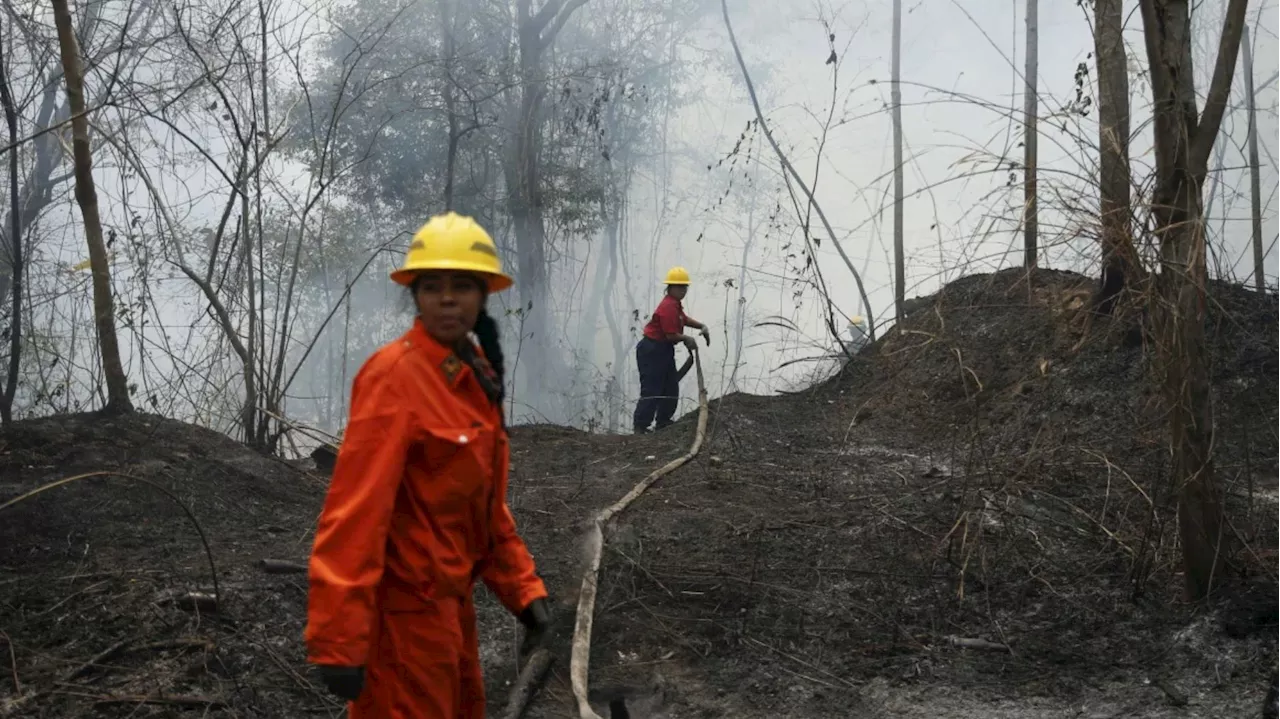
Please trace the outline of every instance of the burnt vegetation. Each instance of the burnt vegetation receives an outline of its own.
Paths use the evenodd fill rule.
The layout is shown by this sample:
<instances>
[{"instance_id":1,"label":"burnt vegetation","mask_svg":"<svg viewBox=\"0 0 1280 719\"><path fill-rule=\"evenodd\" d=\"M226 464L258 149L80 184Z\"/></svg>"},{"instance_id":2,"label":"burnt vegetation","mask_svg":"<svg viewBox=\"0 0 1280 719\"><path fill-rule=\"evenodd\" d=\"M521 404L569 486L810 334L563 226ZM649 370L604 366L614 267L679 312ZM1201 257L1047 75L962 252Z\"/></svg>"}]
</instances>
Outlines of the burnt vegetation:
<instances>
[{"instance_id":1,"label":"burnt vegetation","mask_svg":"<svg viewBox=\"0 0 1280 719\"><path fill-rule=\"evenodd\" d=\"M306 717L343 711L310 674L303 649L309 549L360 360L403 329L410 316L384 280L413 227L444 208L473 216L490 230L517 288L486 307L500 329L513 454L510 504L556 602L559 639L519 672L514 621L482 588L477 593L490 710L505 717L850 717L1250 716L1275 709L1280 475L1277 300L1262 228L1275 220L1263 193L1259 122L1277 77L1253 68L1255 19L1244 0L1222 0L1217 26L1185 0L1077 2L1089 31L1064 98L1053 98L1038 52L1039 0L1019 9L1017 97L995 101L914 81L901 42L920 15L894 0L884 72L857 67L864 43L839 9L819 2L808 46L762 61L760 17L726 0L360 0L301 15L272 0L53 2L0 9L0 99L7 131L0 260L0 717L157 716ZM717 331L698 356L698 408L654 434L621 436L637 392L631 353L671 257L694 257L696 313ZM964 150L929 178L912 113L945 106L941 126L1004 124L1003 137ZM883 115L893 166L856 187L837 137ZM1249 175L1249 222L1224 209L1233 141ZM815 106L790 104L792 86L819 90ZM997 49L966 4L952 4ZM1142 53L1123 42L1141 24Z\"/></svg>"}]
</instances>

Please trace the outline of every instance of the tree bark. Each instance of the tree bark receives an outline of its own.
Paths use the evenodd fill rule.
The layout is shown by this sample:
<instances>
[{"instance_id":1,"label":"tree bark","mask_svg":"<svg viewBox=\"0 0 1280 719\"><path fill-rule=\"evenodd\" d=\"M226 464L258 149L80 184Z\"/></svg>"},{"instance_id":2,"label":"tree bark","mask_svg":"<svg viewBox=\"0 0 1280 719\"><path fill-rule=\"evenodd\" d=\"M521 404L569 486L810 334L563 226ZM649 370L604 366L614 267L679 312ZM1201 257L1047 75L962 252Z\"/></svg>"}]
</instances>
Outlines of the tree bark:
<instances>
[{"instance_id":1,"label":"tree bark","mask_svg":"<svg viewBox=\"0 0 1280 719\"><path fill-rule=\"evenodd\" d=\"M556 361L550 345L552 322L547 284L545 216L540 194L540 158L543 124L542 109L546 91L544 54L569 18L587 0L551 0L535 13L531 9L531 0L516 0L520 87L518 108L510 157L506 169L508 209L512 218L517 247L517 269L521 301L526 313L530 356L525 368L532 387L546 387L545 380L561 362Z\"/></svg>"},{"instance_id":2,"label":"tree bark","mask_svg":"<svg viewBox=\"0 0 1280 719\"><path fill-rule=\"evenodd\" d=\"M456 164L460 138L459 120L456 110L456 96L453 73L456 60L456 44L454 30L454 0L438 0L440 16L442 45L444 52L444 76L442 92L446 108L448 129L446 164L443 193L444 211L453 211Z\"/></svg>"},{"instance_id":3,"label":"tree bark","mask_svg":"<svg viewBox=\"0 0 1280 719\"><path fill-rule=\"evenodd\" d=\"M1026 38L1024 120L1024 265L1028 270L1036 268L1038 251L1038 216L1037 193L1038 134L1037 127L1038 105L1038 0L1026 0Z\"/></svg>"},{"instance_id":4,"label":"tree bark","mask_svg":"<svg viewBox=\"0 0 1280 719\"><path fill-rule=\"evenodd\" d=\"M22 328L22 281L24 270L22 224L19 209L18 169L19 153L16 146L18 139L17 114L9 84L9 65L2 34L0 34L0 100L2 104L11 148L8 153L9 157L10 209L11 226L9 230L9 254L12 277L12 317L9 328L10 354L5 386L0 394L0 423L7 427L12 422L12 409L17 387L20 368Z\"/></svg>"},{"instance_id":5,"label":"tree bark","mask_svg":"<svg viewBox=\"0 0 1280 719\"><path fill-rule=\"evenodd\" d=\"M72 19L67 0L52 0L66 85L69 108L72 114L72 128L75 177L75 196L82 212L92 272L95 318L100 354L107 391L107 400L104 413L125 413L133 411L127 380L120 356L114 321L115 317L108 258L104 240L92 170L92 156L83 86L83 74L79 44L72 25Z\"/></svg>"},{"instance_id":6,"label":"tree bark","mask_svg":"<svg viewBox=\"0 0 1280 719\"><path fill-rule=\"evenodd\" d=\"M1131 235L1131 180L1129 162L1130 117L1127 57L1123 39L1123 0L1095 0L1094 42L1098 84L1100 240L1102 259L1100 289L1094 306L1101 313L1110 315L1123 291L1141 276L1141 268Z\"/></svg>"},{"instance_id":7,"label":"tree bark","mask_svg":"<svg viewBox=\"0 0 1280 719\"><path fill-rule=\"evenodd\" d=\"M895 278L894 282L896 322L902 323L905 312L905 257L903 233L904 207L904 183L900 64L902 19L902 0L894 0L892 22L891 92L894 165L894 202L893 217Z\"/></svg>"},{"instance_id":8,"label":"tree bark","mask_svg":"<svg viewBox=\"0 0 1280 719\"><path fill-rule=\"evenodd\" d=\"M1246 25L1242 30L1241 46L1244 64L1243 71L1246 95L1248 119L1248 156L1250 172L1252 242L1254 265L1254 281L1256 290L1260 293L1265 293L1265 257L1262 239L1262 219L1260 181L1260 164L1257 135L1256 102L1253 74L1252 51L1249 32Z\"/></svg>"},{"instance_id":9,"label":"tree bark","mask_svg":"<svg viewBox=\"0 0 1280 719\"><path fill-rule=\"evenodd\" d=\"M1156 322L1159 367L1163 374L1164 399L1169 417L1173 483L1179 500L1178 513L1186 593L1193 601L1207 598L1221 578L1220 564L1223 547L1223 522L1221 500L1215 481L1212 451L1214 438L1209 354L1205 334L1207 267L1202 198L1208 160L1224 114L1242 34L1247 0L1230 0L1216 62L1203 113L1197 113L1192 62L1189 0L1141 0L1145 42L1151 72L1156 168L1152 207L1160 249L1160 273L1157 279L1158 296L1152 313Z\"/></svg>"}]
</instances>

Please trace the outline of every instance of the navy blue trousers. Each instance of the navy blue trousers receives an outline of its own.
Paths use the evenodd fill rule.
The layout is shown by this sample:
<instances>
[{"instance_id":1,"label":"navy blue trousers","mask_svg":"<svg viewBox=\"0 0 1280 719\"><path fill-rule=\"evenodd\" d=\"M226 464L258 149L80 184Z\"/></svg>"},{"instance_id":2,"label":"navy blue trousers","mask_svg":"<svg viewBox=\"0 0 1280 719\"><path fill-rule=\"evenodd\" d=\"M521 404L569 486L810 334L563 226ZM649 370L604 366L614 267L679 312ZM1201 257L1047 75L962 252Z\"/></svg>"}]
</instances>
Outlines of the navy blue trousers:
<instances>
[{"instance_id":1,"label":"navy blue trousers","mask_svg":"<svg viewBox=\"0 0 1280 719\"><path fill-rule=\"evenodd\" d=\"M641 339L636 348L636 361L640 377L640 398L636 406L633 419L634 430L641 431L648 429L655 419L659 428L670 424L678 406L679 382L675 360L675 345L669 342L656 341L646 337Z\"/></svg>"}]
</instances>

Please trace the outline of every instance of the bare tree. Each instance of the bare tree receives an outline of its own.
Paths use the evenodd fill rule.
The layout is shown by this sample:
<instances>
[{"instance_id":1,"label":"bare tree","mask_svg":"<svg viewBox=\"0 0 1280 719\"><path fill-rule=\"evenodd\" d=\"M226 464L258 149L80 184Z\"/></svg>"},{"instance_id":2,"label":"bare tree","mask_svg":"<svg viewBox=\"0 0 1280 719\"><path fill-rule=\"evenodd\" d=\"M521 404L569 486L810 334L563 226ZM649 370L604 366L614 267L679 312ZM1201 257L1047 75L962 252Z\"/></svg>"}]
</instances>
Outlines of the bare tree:
<instances>
[{"instance_id":1,"label":"bare tree","mask_svg":"<svg viewBox=\"0 0 1280 719\"><path fill-rule=\"evenodd\" d=\"M1037 266L1038 244L1038 214L1037 195L1038 131L1037 127L1038 105L1038 0L1026 0L1026 39L1024 117L1024 196L1023 219L1024 245L1024 266L1032 270Z\"/></svg>"},{"instance_id":2,"label":"bare tree","mask_svg":"<svg viewBox=\"0 0 1280 719\"><path fill-rule=\"evenodd\" d=\"M7 426L12 420L12 407L17 388L20 366L22 331L22 278L24 270L22 247L21 219L17 209L19 200L18 167L19 161L17 112L9 83L9 71L12 64L5 55L11 50L3 45L3 36L0 34L0 102L3 106L9 141L9 169L10 213L11 223L8 234L8 242L12 284L11 322L8 329L10 342L10 356L5 385L0 394L0 423Z\"/></svg>"},{"instance_id":3,"label":"bare tree","mask_svg":"<svg viewBox=\"0 0 1280 719\"><path fill-rule=\"evenodd\" d=\"M1169 415L1173 479L1179 499L1179 524L1187 595L1194 600L1208 597L1217 581L1223 537L1222 503L1215 485L1213 456L1214 422L1205 324L1207 281L1207 255L1202 196L1208 161L1225 112L1243 31L1247 0L1230 0L1203 112L1198 112L1191 57L1191 17L1189 0L1140 0L1152 86L1156 170L1151 209L1160 248L1159 294L1154 312L1165 399Z\"/></svg>"},{"instance_id":4,"label":"bare tree","mask_svg":"<svg viewBox=\"0 0 1280 719\"><path fill-rule=\"evenodd\" d=\"M1131 236L1131 181L1129 164L1130 116L1127 58L1123 37L1123 0L1095 0L1094 44L1098 86L1100 238L1102 254L1102 269L1100 287L1095 305L1100 312L1110 314L1123 290L1143 273Z\"/></svg>"},{"instance_id":5,"label":"bare tree","mask_svg":"<svg viewBox=\"0 0 1280 719\"><path fill-rule=\"evenodd\" d=\"M1260 293L1266 292L1265 275L1265 256L1262 239L1262 220L1260 178L1260 163L1257 134L1256 101L1253 74L1252 51L1248 29L1246 25L1242 30L1241 48L1244 64L1243 70L1247 108L1247 129L1248 157L1250 172L1252 245L1254 264L1254 281L1256 290Z\"/></svg>"},{"instance_id":6,"label":"bare tree","mask_svg":"<svg viewBox=\"0 0 1280 719\"><path fill-rule=\"evenodd\" d=\"M902 20L902 0L894 0L892 20L891 95L893 132L894 174L894 191L893 230L895 277L894 285L896 321L900 323L905 318L905 258L903 233L904 197L903 138L901 108L901 76L900 67Z\"/></svg>"},{"instance_id":7,"label":"bare tree","mask_svg":"<svg viewBox=\"0 0 1280 719\"><path fill-rule=\"evenodd\" d=\"M83 73L79 45L75 33L67 0L52 0L63 66L69 107L72 114L72 141L75 175L75 195L82 212L91 265L96 329L107 394L105 413L126 413L133 411L127 379L120 357L115 325L115 316L108 257L103 234L92 170L92 154L83 85Z\"/></svg>"},{"instance_id":8,"label":"bare tree","mask_svg":"<svg viewBox=\"0 0 1280 719\"><path fill-rule=\"evenodd\" d=\"M539 378L551 370L552 353L548 343L552 323L547 298L546 224L539 183L544 121L542 110L547 90L546 54L572 14L586 4L587 0L548 0L536 13L532 9L532 0L516 0L516 28L519 58L518 108L515 119L509 158L506 164L507 203L516 239L521 302L530 312L532 360L524 364Z\"/></svg>"},{"instance_id":9,"label":"bare tree","mask_svg":"<svg viewBox=\"0 0 1280 719\"><path fill-rule=\"evenodd\" d=\"M454 85L454 69L457 58L456 40L455 36L456 0L438 0L440 29L443 54L443 72L442 91L448 121L448 138L446 152L446 163L443 196L443 204L446 211L452 210L459 141L461 137L459 117L457 111L456 89Z\"/></svg>"}]
</instances>

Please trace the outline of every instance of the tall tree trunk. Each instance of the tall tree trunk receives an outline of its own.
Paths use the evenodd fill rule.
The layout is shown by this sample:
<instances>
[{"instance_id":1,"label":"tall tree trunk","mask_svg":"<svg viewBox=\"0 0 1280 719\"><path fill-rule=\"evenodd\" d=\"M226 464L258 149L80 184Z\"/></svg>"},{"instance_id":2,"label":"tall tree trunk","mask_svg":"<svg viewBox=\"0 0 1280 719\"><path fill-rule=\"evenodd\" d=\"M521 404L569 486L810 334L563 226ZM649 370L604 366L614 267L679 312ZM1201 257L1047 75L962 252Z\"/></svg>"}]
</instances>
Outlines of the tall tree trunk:
<instances>
[{"instance_id":1,"label":"tall tree trunk","mask_svg":"<svg viewBox=\"0 0 1280 719\"><path fill-rule=\"evenodd\" d=\"M121 360L114 322L115 318L107 250L105 246L92 170L92 155L83 89L83 73L79 46L72 24L72 19L67 0L52 0L69 105L72 116L72 128L75 177L75 196L82 212L92 273L96 330L107 391L107 401L103 412L112 413L133 412L127 380Z\"/></svg>"},{"instance_id":2,"label":"tall tree trunk","mask_svg":"<svg viewBox=\"0 0 1280 719\"><path fill-rule=\"evenodd\" d=\"M1102 260L1102 275L1095 307L1100 313L1111 314L1123 290L1138 278L1141 268L1131 235L1131 182L1129 162L1130 117L1127 57L1123 37L1123 0L1095 0L1094 42L1098 84L1100 236Z\"/></svg>"},{"instance_id":3,"label":"tall tree trunk","mask_svg":"<svg viewBox=\"0 0 1280 719\"><path fill-rule=\"evenodd\" d=\"M1152 87L1156 171L1152 207L1160 249L1157 305L1153 311L1157 326L1159 366L1164 376L1164 397L1169 418L1173 481L1179 501L1178 511L1187 597L1197 601L1208 597L1219 580L1223 542L1222 502L1215 484L1212 450L1214 437L1209 355L1205 334L1207 268L1202 196L1208 160L1224 115L1242 35L1247 0L1229 0L1215 68L1202 113L1197 112L1191 51L1190 0L1140 0Z\"/></svg>"},{"instance_id":4,"label":"tall tree trunk","mask_svg":"<svg viewBox=\"0 0 1280 719\"><path fill-rule=\"evenodd\" d=\"M891 95L893 134L894 174L894 201L893 218L895 279L894 284L896 322L902 323L905 312L905 261L903 220L904 216L904 183L900 61L902 22L902 0L894 0L892 20Z\"/></svg>"},{"instance_id":5,"label":"tall tree trunk","mask_svg":"<svg viewBox=\"0 0 1280 719\"><path fill-rule=\"evenodd\" d=\"M738 280L733 337L734 343L733 360L729 383L729 392L737 389L736 380L741 364L741 358L744 346L744 340L747 299L745 293L745 285L750 258L750 252L755 240L757 229L756 211L759 203L758 196L754 190L758 176L758 161L753 163L749 186L753 188L747 220L747 236L743 243ZM753 151L751 156L755 158L759 155Z\"/></svg>"},{"instance_id":6,"label":"tall tree trunk","mask_svg":"<svg viewBox=\"0 0 1280 719\"><path fill-rule=\"evenodd\" d=\"M553 326L547 283L545 218L540 189L540 156L543 127L542 107L546 92L545 54L569 17L588 0L549 0L536 13L531 10L531 0L516 0L519 57L519 105L513 131L512 145L506 171L508 207L516 237L519 288L529 343L529 359L524 365L530 387L546 388L548 377L560 374L555 369L563 364L552 350L551 337Z\"/></svg>"},{"instance_id":7,"label":"tall tree trunk","mask_svg":"<svg viewBox=\"0 0 1280 719\"><path fill-rule=\"evenodd\" d=\"M1250 172L1252 244L1254 264L1254 281L1256 290L1260 293L1266 292L1264 263L1265 259L1262 238L1262 218L1260 184L1260 164L1257 135L1256 102L1253 75L1252 50L1247 26L1242 29L1241 46L1244 64L1243 70L1248 114L1248 156Z\"/></svg>"},{"instance_id":8,"label":"tall tree trunk","mask_svg":"<svg viewBox=\"0 0 1280 719\"><path fill-rule=\"evenodd\" d=\"M12 277L12 317L9 328L10 354L5 386L0 394L0 423L6 426L12 421L12 409L17 387L20 367L22 328L22 279L24 271L22 225L19 209L17 114L9 84L7 49L3 45L3 35L0 31L0 101L3 105L9 140L9 161L10 203L9 254Z\"/></svg>"},{"instance_id":9,"label":"tall tree trunk","mask_svg":"<svg viewBox=\"0 0 1280 719\"><path fill-rule=\"evenodd\" d=\"M238 228L241 232L241 270L244 274L241 289L247 293L247 313L248 331L246 351L244 359L245 400L241 410L241 421L245 435L244 442L255 447L257 407L259 400L259 384L257 380L257 372L259 349L257 326L257 318L258 306L255 292L254 261L252 227L248 192L241 192L241 221ZM248 148L243 148L242 152L248 152Z\"/></svg>"},{"instance_id":10,"label":"tall tree trunk","mask_svg":"<svg viewBox=\"0 0 1280 719\"><path fill-rule=\"evenodd\" d=\"M456 109L456 93L453 73L456 60L456 47L454 21L454 0L439 0L442 45L444 52L444 76L442 92L446 108L448 128L446 167L443 192L443 204L446 211L452 211L455 182L457 156L460 137L459 120Z\"/></svg>"},{"instance_id":11,"label":"tall tree trunk","mask_svg":"<svg viewBox=\"0 0 1280 719\"><path fill-rule=\"evenodd\" d=\"M1026 0L1026 36L1024 122L1024 264L1028 270L1037 267L1038 243L1037 165L1038 161L1037 147L1038 143L1037 118L1038 112L1038 0Z\"/></svg>"}]
</instances>

